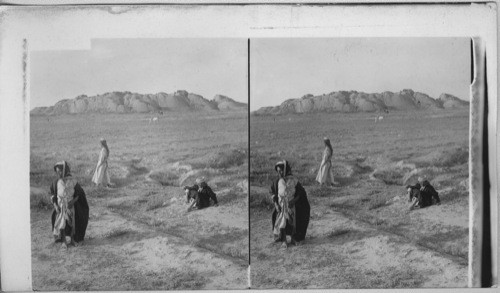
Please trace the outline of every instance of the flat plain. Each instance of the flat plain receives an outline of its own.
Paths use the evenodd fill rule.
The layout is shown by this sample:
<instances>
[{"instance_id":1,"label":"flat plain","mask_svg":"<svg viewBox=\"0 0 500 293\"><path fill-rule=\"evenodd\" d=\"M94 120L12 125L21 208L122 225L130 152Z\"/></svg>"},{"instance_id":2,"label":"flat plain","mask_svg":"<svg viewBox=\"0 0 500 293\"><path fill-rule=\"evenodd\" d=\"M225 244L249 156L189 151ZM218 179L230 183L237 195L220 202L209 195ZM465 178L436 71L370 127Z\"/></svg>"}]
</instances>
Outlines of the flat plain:
<instances>
[{"instance_id":1,"label":"flat plain","mask_svg":"<svg viewBox=\"0 0 500 293\"><path fill-rule=\"evenodd\" d=\"M469 203L469 109L434 111L395 111L387 114L353 113L332 113L272 116L251 116L250 121L250 232L252 288L421 288L466 287L468 267ZM284 249L273 243L271 222L272 206L269 191L271 183L275 177L274 164L284 158L291 163L293 173L305 187L311 206L311 218L306 239L302 245ZM425 176L439 193L442 204L410 211L405 185L416 183L419 176ZM320 187L315 180L324 147L323 140L325 136L330 137L333 148L333 170L340 187ZM382 115L384 119L375 119Z\"/></svg>"},{"instance_id":2,"label":"flat plain","mask_svg":"<svg viewBox=\"0 0 500 293\"><path fill-rule=\"evenodd\" d=\"M248 245L248 156L247 148L248 127L246 114L176 114L168 113L151 124L149 114L32 116L30 123L30 159L32 270L34 290L158 290L181 289L242 289L247 287ZM50 204L49 187L55 176L52 165L59 160L68 160L74 178L78 180L86 193L90 208L89 224L83 245L66 249L53 242L50 220L52 209ZM186 200L181 186L194 184L196 178L204 175L219 199L219 206L187 213ZM114 188L95 188L91 181L100 150L99 140L106 137L110 150L109 171Z\"/></svg>"}]
</instances>

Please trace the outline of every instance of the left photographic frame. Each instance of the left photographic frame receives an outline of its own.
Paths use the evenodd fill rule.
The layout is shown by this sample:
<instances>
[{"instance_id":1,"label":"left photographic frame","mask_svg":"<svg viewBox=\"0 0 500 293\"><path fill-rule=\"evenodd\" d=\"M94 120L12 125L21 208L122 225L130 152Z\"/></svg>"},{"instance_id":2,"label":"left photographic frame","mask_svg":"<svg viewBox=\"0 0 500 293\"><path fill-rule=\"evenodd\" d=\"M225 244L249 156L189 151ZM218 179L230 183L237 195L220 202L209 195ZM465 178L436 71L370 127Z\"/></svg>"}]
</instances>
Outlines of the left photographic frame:
<instances>
[{"instance_id":1,"label":"left photographic frame","mask_svg":"<svg viewBox=\"0 0 500 293\"><path fill-rule=\"evenodd\" d=\"M248 244L247 171L248 167L247 132L247 39L134 38L130 39L90 39L90 48L74 50L30 50L30 41L26 40L27 74L29 78L30 135L30 204L32 285L34 290L47 291L240 289L247 288Z\"/></svg>"}]
</instances>

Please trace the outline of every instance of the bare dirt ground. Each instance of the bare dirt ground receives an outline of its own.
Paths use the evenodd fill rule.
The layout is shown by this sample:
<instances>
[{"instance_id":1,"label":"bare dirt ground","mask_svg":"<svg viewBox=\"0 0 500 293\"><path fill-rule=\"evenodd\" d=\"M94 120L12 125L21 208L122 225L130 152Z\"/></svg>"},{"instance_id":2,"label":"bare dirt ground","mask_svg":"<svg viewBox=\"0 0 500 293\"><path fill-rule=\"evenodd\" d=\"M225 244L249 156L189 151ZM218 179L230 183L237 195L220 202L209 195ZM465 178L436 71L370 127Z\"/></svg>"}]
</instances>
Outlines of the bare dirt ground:
<instances>
[{"instance_id":1,"label":"bare dirt ground","mask_svg":"<svg viewBox=\"0 0 500 293\"><path fill-rule=\"evenodd\" d=\"M250 203L252 288L416 288L467 287L468 242L468 111L458 110L427 113L388 113L382 121L374 122L375 114L340 114L296 115L272 117L251 117L251 152ZM279 244L272 243L271 214L269 187L275 176L273 166L280 158L290 161L294 172L306 189L311 206L311 219L306 239L302 245L282 249ZM426 176L441 195L442 205L410 211L404 185L416 183L417 176ZM336 179L342 184L338 187L319 187L314 181L324 147L322 139L325 135L331 138L334 152L332 161Z\"/></svg>"},{"instance_id":2,"label":"bare dirt ground","mask_svg":"<svg viewBox=\"0 0 500 293\"><path fill-rule=\"evenodd\" d=\"M248 247L248 225L247 136L240 133L246 133L247 125L246 115L238 114L212 116L160 117L159 123L149 124L147 115L112 115L41 117L31 117L31 214L33 289L38 290L157 290L180 289L242 289L247 287ZM63 249L52 241L50 222L51 209L48 192L50 183L54 178L52 167L55 162L64 159L70 163L73 175L85 190L90 208L90 216L87 234L82 246ZM188 213L184 193L179 186L191 185L198 176L205 176L219 199L219 206ZM116 186L110 189L93 187L90 181L98 158L100 137L106 137L110 150L109 162L111 179Z\"/></svg>"}]
</instances>

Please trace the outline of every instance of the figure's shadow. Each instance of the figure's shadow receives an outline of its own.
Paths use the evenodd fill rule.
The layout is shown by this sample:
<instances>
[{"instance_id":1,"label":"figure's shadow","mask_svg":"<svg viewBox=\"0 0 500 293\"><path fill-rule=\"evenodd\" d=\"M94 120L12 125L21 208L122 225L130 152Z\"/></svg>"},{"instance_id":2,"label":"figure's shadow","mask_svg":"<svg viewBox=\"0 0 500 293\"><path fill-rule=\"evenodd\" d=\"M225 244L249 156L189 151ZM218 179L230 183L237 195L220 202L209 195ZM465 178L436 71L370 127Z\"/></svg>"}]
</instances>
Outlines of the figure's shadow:
<instances>
[{"instance_id":1,"label":"figure's shadow","mask_svg":"<svg viewBox=\"0 0 500 293\"><path fill-rule=\"evenodd\" d=\"M338 229L325 234L316 236L315 234L306 237L305 241L302 242L300 246L315 246L333 243L336 245L343 245L343 244L368 238L373 237L379 235L377 231L362 231L354 229Z\"/></svg>"},{"instance_id":2,"label":"figure's shadow","mask_svg":"<svg viewBox=\"0 0 500 293\"><path fill-rule=\"evenodd\" d=\"M353 184L359 180L357 178L349 177L335 177L335 181L339 183L339 186L335 186L337 187L348 186Z\"/></svg>"}]
</instances>

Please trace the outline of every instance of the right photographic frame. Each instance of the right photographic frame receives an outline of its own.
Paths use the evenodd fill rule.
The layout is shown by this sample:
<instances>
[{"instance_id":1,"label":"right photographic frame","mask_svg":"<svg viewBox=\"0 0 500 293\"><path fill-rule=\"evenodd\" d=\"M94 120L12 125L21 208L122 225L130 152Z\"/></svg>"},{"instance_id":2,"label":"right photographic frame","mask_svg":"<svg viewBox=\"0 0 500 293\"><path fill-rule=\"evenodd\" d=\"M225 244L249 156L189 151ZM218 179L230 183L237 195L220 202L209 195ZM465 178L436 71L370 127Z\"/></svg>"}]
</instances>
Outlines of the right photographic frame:
<instances>
[{"instance_id":1,"label":"right photographic frame","mask_svg":"<svg viewBox=\"0 0 500 293\"><path fill-rule=\"evenodd\" d=\"M469 211L482 202L472 191L483 191L470 180L482 178L482 174L471 172L471 163L481 169L482 155L476 151L480 136L482 109L471 91L471 83L475 80L474 43L471 38L266 38L250 39L250 247L252 288L266 289L275 288L437 288L469 287L475 258L469 258L472 249L478 249L481 236L470 230L470 223L477 226L481 213L476 213L478 220L471 219Z\"/></svg>"}]
</instances>

